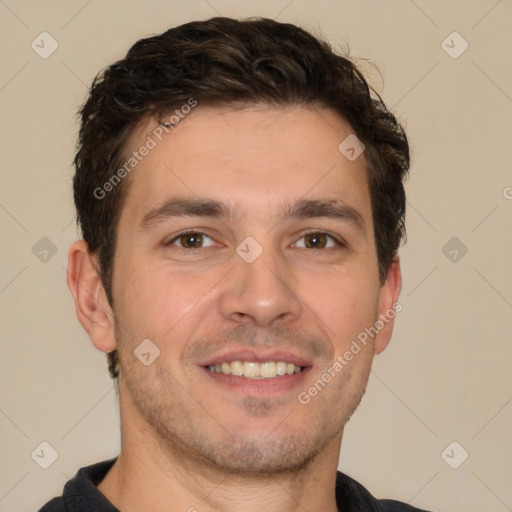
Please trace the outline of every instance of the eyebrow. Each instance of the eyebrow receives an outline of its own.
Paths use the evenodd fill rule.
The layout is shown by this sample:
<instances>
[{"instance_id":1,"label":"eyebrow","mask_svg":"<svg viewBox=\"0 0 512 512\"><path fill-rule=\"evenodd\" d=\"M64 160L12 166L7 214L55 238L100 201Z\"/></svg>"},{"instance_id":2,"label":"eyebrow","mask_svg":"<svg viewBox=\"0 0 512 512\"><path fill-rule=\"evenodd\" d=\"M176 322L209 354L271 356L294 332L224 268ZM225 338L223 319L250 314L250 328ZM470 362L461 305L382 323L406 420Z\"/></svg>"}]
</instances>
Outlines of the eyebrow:
<instances>
[{"instance_id":1,"label":"eyebrow","mask_svg":"<svg viewBox=\"0 0 512 512\"><path fill-rule=\"evenodd\" d=\"M158 224L177 217L211 217L215 218L226 217L229 215L230 209L224 204L214 200L196 198L176 197L168 200L164 203L148 212L139 223L139 230L144 231L149 230Z\"/></svg>"},{"instance_id":2,"label":"eyebrow","mask_svg":"<svg viewBox=\"0 0 512 512\"><path fill-rule=\"evenodd\" d=\"M357 209L349 205L338 199L315 199L313 200L300 200L294 203L287 208L284 213L284 218L330 218L347 222L362 231L364 231L366 224L364 217Z\"/></svg>"},{"instance_id":3,"label":"eyebrow","mask_svg":"<svg viewBox=\"0 0 512 512\"><path fill-rule=\"evenodd\" d=\"M139 230L144 231L149 230L161 223L179 217L199 217L222 218L232 218L236 215L233 207L221 202L210 199L179 197L174 197L146 213L139 224ZM358 210L338 199L316 199L306 200L302 199L285 206L278 222L292 218L300 219L311 218L330 218L343 221L350 224L364 232L366 225L365 219Z\"/></svg>"}]
</instances>

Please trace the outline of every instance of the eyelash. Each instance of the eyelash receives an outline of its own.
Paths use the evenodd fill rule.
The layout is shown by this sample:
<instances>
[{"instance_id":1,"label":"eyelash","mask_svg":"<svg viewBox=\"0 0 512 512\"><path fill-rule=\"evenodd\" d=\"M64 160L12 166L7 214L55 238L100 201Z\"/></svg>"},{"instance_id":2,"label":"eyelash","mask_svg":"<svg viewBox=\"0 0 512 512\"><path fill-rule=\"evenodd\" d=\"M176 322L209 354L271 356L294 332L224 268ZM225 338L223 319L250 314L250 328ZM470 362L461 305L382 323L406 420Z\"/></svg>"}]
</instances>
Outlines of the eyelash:
<instances>
[{"instance_id":1,"label":"eyelash","mask_svg":"<svg viewBox=\"0 0 512 512\"><path fill-rule=\"evenodd\" d=\"M182 237L189 235L200 235L204 237L206 237L213 241L214 241L213 238L200 231L194 230L188 230L179 233L176 235L170 240L163 245L167 246L171 246L178 240ZM206 247L201 247L196 249L192 248L189 248L177 246L178 248L190 251L193 250L198 250L203 249Z\"/></svg>"},{"instance_id":2,"label":"eyelash","mask_svg":"<svg viewBox=\"0 0 512 512\"><path fill-rule=\"evenodd\" d=\"M342 239L335 236L327 232L320 230L310 230L305 233L303 233L299 239L299 240L309 235L323 235L330 239L338 248L342 248L346 247L346 244ZM335 247L329 247L325 249L332 249Z\"/></svg>"},{"instance_id":3,"label":"eyelash","mask_svg":"<svg viewBox=\"0 0 512 512\"><path fill-rule=\"evenodd\" d=\"M303 233L299 239L300 240L309 235L324 235L328 238L335 243L338 248L342 248L346 247L346 243L342 240L327 232L319 230L310 230L309 232ZM182 237L188 235L200 235L208 238L214 242L213 238L206 234L200 231L192 230L188 230L179 233L170 240L163 245L168 246L172 246L178 240ZM197 251L202 249L206 249L208 247L190 248L175 246L188 251ZM332 249L335 247L328 247L323 249Z\"/></svg>"}]
</instances>

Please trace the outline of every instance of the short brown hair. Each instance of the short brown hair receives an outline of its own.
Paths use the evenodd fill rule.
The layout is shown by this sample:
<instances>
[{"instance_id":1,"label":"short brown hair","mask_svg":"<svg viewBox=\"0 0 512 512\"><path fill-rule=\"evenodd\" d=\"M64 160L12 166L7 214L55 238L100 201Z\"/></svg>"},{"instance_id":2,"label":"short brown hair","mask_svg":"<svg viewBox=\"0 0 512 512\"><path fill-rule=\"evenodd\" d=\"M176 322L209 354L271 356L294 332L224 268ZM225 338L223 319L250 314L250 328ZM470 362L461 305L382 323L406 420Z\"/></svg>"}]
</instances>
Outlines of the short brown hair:
<instances>
[{"instance_id":1,"label":"short brown hair","mask_svg":"<svg viewBox=\"0 0 512 512\"><path fill-rule=\"evenodd\" d=\"M192 22L170 29L162 34L140 40L131 47L125 58L106 68L95 78L86 101L80 111L81 123L77 152L75 159L74 194L78 222L91 252L97 254L100 274L109 302L113 306L112 281L117 226L127 181L123 180L101 199L95 191L113 177L123 163L128 139L139 122L148 116L160 117L194 98L199 105L214 106L259 103L274 105L316 105L333 109L348 122L365 147L380 280L384 281L405 232L405 195L403 182L409 167L409 146L403 129L378 95L369 86L361 73L349 59L334 53L330 45L296 26L267 19L234 20L229 18L218 17L205 21ZM118 376L116 351L109 354L109 367L112 377Z\"/></svg>"}]
</instances>

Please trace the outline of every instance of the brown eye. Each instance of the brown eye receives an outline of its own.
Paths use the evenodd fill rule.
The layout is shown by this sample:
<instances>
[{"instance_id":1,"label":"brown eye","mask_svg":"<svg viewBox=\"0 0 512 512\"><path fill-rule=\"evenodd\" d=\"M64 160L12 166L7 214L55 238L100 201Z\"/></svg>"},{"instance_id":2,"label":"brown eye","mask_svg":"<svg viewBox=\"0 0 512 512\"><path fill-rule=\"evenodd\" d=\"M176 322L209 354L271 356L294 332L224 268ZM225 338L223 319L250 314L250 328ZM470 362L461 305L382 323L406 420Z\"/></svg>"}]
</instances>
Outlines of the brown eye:
<instances>
[{"instance_id":1,"label":"brown eye","mask_svg":"<svg viewBox=\"0 0 512 512\"><path fill-rule=\"evenodd\" d=\"M198 233L186 233L188 234L181 235L179 239L180 241L181 246L187 248L196 248L201 247L202 243L202 235Z\"/></svg>"},{"instance_id":2,"label":"brown eye","mask_svg":"<svg viewBox=\"0 0 512 512\"><path fill-rule=\"evenodd\" d=\"M311 233L304 236L305 242L305 246L308 248L324 248L327 243L327 236L323 233Z\"/></svg>"},{"instance_id":3,"label":"brown eye","mask_svg":"<svg viewBox=\"0 0 512 512\"><path fill-rule=\"evenodd\" d=\"M326 233L320 232L311 232L304 234L301 238L294 246L302 248L315 249L326 249L331 248L343 245L334 238L334 237Z\"/></svg>"},{"instance_id":4,"label":"brown eye","mask_svg":"<svg viewBox=\"0 0 512 512\"><path fill-rule=\"evenodd\" d=\"M213 240L208 236L202 233L198 232L194 232L190 231L179 235L168 243L168 245L174 245L182 248L189 249L198 249L210 246L214 244Z\"/></svg>"}]
</instances>

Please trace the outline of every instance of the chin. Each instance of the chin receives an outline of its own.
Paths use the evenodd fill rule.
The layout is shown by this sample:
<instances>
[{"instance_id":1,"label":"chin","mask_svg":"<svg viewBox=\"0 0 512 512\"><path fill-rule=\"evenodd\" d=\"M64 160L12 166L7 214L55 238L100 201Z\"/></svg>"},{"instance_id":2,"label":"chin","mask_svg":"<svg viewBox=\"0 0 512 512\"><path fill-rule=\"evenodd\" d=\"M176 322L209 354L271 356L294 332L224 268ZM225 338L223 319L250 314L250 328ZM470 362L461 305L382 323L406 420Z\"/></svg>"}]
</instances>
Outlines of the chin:
<instances>
[{"instance_id":1,"label":"chin","mask_svg":"<svg viewBox=\"0 0 512 512\"><path fill-rule=\"evenodd\" d=\"M234 473L238 476L268 476L298 472L306 468L317 456L320 450L314 447L315 442L300 441L289 437L283 440L263 438L252 441L248 439L240 439L216 444L202 445L199 455L204 463L212 469L230 473Z\"/></svg>"}]
</instances>

